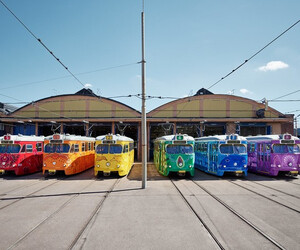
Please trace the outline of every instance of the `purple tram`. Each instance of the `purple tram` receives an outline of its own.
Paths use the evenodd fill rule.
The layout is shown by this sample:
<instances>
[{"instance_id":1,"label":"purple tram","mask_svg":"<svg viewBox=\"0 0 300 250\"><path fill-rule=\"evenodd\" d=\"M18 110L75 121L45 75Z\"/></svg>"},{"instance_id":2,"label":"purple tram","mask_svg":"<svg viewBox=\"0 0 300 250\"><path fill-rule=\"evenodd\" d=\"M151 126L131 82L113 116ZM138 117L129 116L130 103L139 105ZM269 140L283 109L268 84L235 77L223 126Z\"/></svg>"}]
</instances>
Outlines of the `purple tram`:
<instances>
[{"instance_id":1,"label":"purple tram","mask_svg":"<svg viewBox=\"0 0 300 250\"><path fill-rule=\"evenodd\" d=\"M248 170L251 172L259 173L272 176L276 176L280 173L291 176L297 176L299 172L300 168L300 151L299 149L300 139L289 134L284 134L282 135L270 135L252 136L246 137L248 144Z\"/></svg>"}]
</instances>

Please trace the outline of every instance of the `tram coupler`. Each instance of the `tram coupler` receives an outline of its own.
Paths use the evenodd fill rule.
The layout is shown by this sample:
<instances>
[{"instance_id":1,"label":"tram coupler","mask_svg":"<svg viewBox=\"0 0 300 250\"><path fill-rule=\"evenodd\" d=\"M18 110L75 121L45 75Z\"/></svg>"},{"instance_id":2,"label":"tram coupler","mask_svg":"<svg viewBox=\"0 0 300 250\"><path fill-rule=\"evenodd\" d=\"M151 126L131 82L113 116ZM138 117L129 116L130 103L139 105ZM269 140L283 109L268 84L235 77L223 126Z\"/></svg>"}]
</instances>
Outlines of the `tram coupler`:
<instances>
[{"instance_id":1,"label":"tram coupler","mask_svg":"<svg viewBox=\"0 0 300 250\"><path fill-rule=\"evenodd\" d=\"M297 171L290 171L285 175L292 177L293 177L297 176L299 172Z\"/></svg>"},{"instance_id":2,"label":"tram coupler","mask_svg":"<svg viewBox=\"0 0 300 250\"><path fill-rule=\"evenodd\" d=\"M185 176L186 172L187 171L178 171L178 176L183 177Z\"/></svg>"},{"instance_id":3,"label":"tram coupler","mask_svg":"<svg viewBox=\"0 0 300 250\"><path fill-rule=\"evenodd\" d=\"M103 176L110 176L110 173L112 172L108 171L103 171Z\"/></svg>"},{"instance_id":4,"label":"tram coupler","mask_svg":"<svg viewBox=\"0 0 300 250\"><path fill-rule=\"evenodd\" d=\"M56 174L56 170L48 170L48 174L51 175L55 175Z\"/></svg>"}]
</instances>

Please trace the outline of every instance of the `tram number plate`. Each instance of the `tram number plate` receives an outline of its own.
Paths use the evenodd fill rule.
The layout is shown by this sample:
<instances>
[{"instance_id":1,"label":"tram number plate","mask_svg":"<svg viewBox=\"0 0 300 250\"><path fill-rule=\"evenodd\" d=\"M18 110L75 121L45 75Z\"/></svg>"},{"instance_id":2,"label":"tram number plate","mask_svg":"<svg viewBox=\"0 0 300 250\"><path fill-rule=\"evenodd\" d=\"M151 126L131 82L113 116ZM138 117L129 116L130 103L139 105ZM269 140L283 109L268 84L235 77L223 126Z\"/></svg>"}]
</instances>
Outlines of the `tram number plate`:
<instances>
[{"instance_id":1,"label":"tram number plate","mask_svg":"<svg viewBox=\"0 0 300 250\"><path fill-rule=\"evenodd\" d=\"M49 173L56 173L56 170L48 170Z\"/></svg>"},{"instance_id":2,"label":"tram number plate","mask_svg":"<svg viewBox=\"0 0 300 250\"><path fill-rule=\"evenodd\" d=\"M243 171L235 171L235 173L243 173Z\"/></svg>"},{"instance_id":3,"label":"tram number plate","mask_svg":"<svg viewBox=\"0 0 300 250\"><path fill-rule=\"evenodd\" d=\"M290 171L291 174L298 174L298 171Z\"/></svg>"},{"instance_id":4,"label":"tram number plate","mask_svg":"<svg viewBox=\"0 0 300 250\"><path fill-rule=\"evenodd\" d=\"M5 170L1 169L0 172L0 174L4 174L5 172Z\"/></svg>"},{"instance_id":5,"label":"tram number plate","mask_svg":"<svg viewBox=\"0 0 300 250\"><path fill-rule=\"evenodd\" d=\"M183 174L187 173L185 172L187 171L178 171L178 173Z\"/></svg>"}]
</instances>

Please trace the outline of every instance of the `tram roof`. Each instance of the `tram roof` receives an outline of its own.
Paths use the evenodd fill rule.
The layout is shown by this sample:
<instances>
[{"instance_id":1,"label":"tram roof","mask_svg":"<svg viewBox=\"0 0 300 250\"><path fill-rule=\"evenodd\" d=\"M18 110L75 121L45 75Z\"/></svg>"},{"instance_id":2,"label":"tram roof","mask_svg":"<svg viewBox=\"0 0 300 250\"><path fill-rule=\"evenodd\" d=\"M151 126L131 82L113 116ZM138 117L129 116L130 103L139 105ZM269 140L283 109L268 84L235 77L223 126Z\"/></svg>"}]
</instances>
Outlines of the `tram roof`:
<instances>
[{"instance_id":1,"label":"tram roof","mask_svg":"<svg viewBox=\"0 0 300 250\"><path fill-rule=\"evenodd\" d=\"M246 137L245 137L238 135L234 135L235 137L234 139L229 137L233 135L216 135L214 136L207 136L203 137L195 138L196 141L212 141L229 140L246 140Z\"/></svg>"},{"instance_id":2,"label":"tram roof","mask_svg":"<svg viewBox=\"0 0 300 250\"><path fill-rule=\"evenodd\" d=\"M174 135L168 135L159 137L154 140L158 140L171 141L176 139L176 136L183 136L183 139L181 140L186 141L194 141L195 139L191 136L184 134L178 134Z\"/></svg>"},{"instance_id":3,"label":"tram roof","mask_svg":"<svg viewBox=\"0 0 300 250\"><path fill-rule=\"evenodd\" d=\"M25 135L20 134L16 135L12 135L8 134L9 135L5 135L1 137L0 138L1 141L44 141L45 136Z\"/></svg>"},{"instance_id":4,"label":"tram roof","mask_svg":"<svg viewBox=\"0 0 300 250\"><path fill-rule=\"evenodd\" d=\"M100 141L107 140L108 140L107 138L107 136L111 136L111 138L109 140L118 141L133 141L131 142L135 141L133 139L126 136L121 135L117 134L111 134L107 135L104 135L98 136L97 135L96 140L102 140Z\"/></svg>"},{"instance_id":5,"label":"tram roof","mask_svg":"<svg viewBox=\"0 0 300 250\"><path fill-rule=\"evenodd\" d=\"M45 140L66 140L83 141L95 141L95 138L93 137L89 137L77 135L65 134L56 134L52 135L45 137ZM56 136L57 138L54 137ZM59 135L59 139L58 137Z\"/></svg>"},{"instance_id":6,"label":"tram roof","mask_svg":"<svg viewBox=\"0 0 300 250\"><path fill-rule=\"evenodd\" d=\"M272 140L281 140L285 139L284 136L286 135L290 136L290 140L299 140L299 138L295 136L288 134L275 134L271 135L263 135L251 136L247 136L246 139L250 141L255 141Z\"/></svg>"}]
</instances>

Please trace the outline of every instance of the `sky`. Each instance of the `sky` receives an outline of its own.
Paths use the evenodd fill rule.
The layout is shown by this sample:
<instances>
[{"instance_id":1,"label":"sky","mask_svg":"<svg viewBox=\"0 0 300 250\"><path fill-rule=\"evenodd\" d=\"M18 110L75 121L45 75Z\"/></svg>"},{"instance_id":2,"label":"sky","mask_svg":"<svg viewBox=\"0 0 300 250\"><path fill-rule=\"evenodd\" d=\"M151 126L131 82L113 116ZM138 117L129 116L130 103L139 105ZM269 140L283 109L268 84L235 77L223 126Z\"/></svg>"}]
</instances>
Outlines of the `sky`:
<instances>
[{"instance_id":1,"label":"sky","mask_svg":"<svg viewBox=\"0 0 300 250\"><path fill-rule=\"evenodd\" d=\"M251 57L257 52L300 19L300 0L144 0L145 26L146 92L147 96L164 98L148 98L146 105L147 112L173 100L164 97L180 98L195 94L200 88L205 88L216 94L228 94L248 98L259 102L264 98L269 101L269 106L283 113L292 113L296 116L300 114L300 22L255 56ZM26 26L30 32L0 3L0 102L14 105L20 107L30 102L52 96L75 93L85 87L90 88L95 94L113 99L128 105L137 110L141 111L141 99L131 95L141 94L141 24L142 0L42 0L1 0ZM69 72L35 39L40 39L49 50L68 68ZM218 81L250 58L252 59L222 81ZM70 71L78 80L71 76Z\"/></svg>"}]
</instances>

